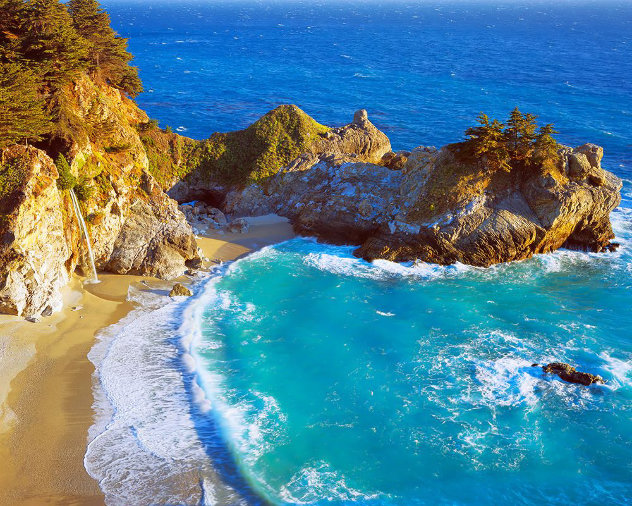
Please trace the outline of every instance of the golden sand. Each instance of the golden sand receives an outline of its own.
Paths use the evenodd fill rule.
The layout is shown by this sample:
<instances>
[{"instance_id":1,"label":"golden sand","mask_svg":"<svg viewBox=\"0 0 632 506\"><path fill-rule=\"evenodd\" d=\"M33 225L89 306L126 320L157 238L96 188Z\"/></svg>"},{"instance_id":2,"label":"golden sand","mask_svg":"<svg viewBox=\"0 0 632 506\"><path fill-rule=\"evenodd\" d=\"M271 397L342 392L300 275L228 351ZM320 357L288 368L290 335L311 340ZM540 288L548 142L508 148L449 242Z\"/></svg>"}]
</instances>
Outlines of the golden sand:
<instances>
[{"instance_id":1,"label":"golden sand","mask_svg":"<svg viewBox=\"0 0 632 506\"><path fill-rule=\"evenodd\" d=\"M64 294L65 306L63 311L34 324L20 318L0 315L0 505L102 505L104 500L98 485L87 473L83 464L88 430L93 421L92 375L94 368L87 355L99 330L118 321L135 306L126 300L129 286L160 288L171 285L167 282L149 278L102 274L100 284L83 284L77 276ZM216 232L197 239L209 263L233 260L253 250L291 238L293 234L290 224L276 217L270 216L250 220L250 232L242 234Z\"/></svg>"}]
</instances>

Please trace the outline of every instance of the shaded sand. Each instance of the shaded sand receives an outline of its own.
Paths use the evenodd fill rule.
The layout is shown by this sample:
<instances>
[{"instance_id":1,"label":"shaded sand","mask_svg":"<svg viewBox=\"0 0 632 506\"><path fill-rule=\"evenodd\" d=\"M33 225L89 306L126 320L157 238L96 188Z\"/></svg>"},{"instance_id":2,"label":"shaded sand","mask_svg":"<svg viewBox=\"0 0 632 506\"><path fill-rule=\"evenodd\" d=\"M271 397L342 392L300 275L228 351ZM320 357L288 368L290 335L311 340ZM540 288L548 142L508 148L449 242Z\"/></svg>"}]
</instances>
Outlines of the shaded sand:
<instances>
[{"instance_id":1,"label":"shaded sand","mask_svg":"<svg viewBox=\"0 0 632 506\"><path fill-rule=\"evenodd\" d=\"M78 277L71 282L64 295L65 310L37 323L29 323L20 318L0 314L0 505L101 505L104 501L98 485L87 473L83 464L88 430L93 421L92 375L94 368L87 355L99 330L120 320L135 306L126 300L129 285L167 291L174 283L148 278L100 274L101 283L84 285ZM198 237L198 243L208 260L206 264L232 260L256 249L292 238L294 234L286 220L273 216L248 219L251 229L245 234L213 232L206 237Z\"/></svg>"},{"instance_id":2,"label":"shaded sand","mask_svg":"<svg viewBox=\"0 0 632 506\"><path fill-rule=\"evenodd\" d=\"M205 237L197 236L197 243L211 263L236 259L252 251L293 238L295 235L291 225L287 219L274 215L267 215L262 217L246 218L250 226L248 233L233 233L218 231L211 231Z\"/></svg>"}]
</instances>

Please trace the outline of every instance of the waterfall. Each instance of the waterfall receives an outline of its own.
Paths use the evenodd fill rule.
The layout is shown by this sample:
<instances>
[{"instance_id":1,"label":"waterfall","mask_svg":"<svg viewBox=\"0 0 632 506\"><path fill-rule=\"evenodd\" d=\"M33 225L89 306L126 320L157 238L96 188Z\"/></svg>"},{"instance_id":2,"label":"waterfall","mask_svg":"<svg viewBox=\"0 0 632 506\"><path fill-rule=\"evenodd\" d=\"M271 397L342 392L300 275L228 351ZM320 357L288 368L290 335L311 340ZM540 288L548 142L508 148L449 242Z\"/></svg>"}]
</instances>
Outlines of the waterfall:
<instances>
[{"instance_id":1,"label":"waterfall","mask_svg":"<svg viewBox=\"0 0 632 506\"><path fill-rule=\"evenodd\" d=\"M94 282L98 282L98 278L95 265L93 252L90 238L88 234L87 228L80 209L78 200L75 194L73 189L70 189L70 193L73 206L78 221L87 245L87 249Z\"/></svg>"}]
</instances>

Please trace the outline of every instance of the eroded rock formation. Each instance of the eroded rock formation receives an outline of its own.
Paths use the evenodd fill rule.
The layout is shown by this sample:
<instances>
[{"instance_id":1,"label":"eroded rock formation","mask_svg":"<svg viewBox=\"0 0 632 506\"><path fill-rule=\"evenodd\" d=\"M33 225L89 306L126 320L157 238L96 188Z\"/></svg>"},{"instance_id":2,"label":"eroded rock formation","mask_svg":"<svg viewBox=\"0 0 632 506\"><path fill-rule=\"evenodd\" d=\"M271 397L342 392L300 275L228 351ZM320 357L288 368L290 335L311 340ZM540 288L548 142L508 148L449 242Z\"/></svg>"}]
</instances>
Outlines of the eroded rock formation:
<instances>
[{"instance_id":1,"label":"eroded rock formation","mask_svg":"<svg viewBox=\"0 0 632 506\"><path fill-rule=\"evenodd\" d=\"M176 203L163 192L150 173L147 154L139 135L139 128L150 120L132 101L110 86L96 84L84 76L73 83L69 91L72 113L82 128L74 131L67 154L72 162L72 173L80 183L76 188L92 242L97 270L170 278L183 274L187 267L198 265L200 258L192 230ZM44 151L31 147L14 146L3 150L0 177L0 312L32 317L47 314L61 307L61 291L78 265L86 271L86 249L70 199L69 191L57 187L58 172L55 163Z\"/></svg>"},{"instance_id":2,"label":"eroded rock formation","mask_svg":"<svg viewBox=\"0 0 632 506\"><path fill-rule=\"evenodd\" d=\"M264 181L231 191L226 197L225 212L237 215L255 215L276 213L290 218L298 232L336 243L359 244L356 254L369 260L381 258L397 261L418 260L442 264L462 263L481 266L527 258L538 253L547 253L563 246L597 252L608 249L613 236L609 215L620 202L621 180L601 168L602 148L588 144L574 149L561 148L559 166L526 173L491 171L475 166L465 166L458 161L450 148L419 147L410 153L385 153L380 164L357 161L352 154L320 155L309 153L297 158L280 172Z\"/></svg>"}]
</instances>

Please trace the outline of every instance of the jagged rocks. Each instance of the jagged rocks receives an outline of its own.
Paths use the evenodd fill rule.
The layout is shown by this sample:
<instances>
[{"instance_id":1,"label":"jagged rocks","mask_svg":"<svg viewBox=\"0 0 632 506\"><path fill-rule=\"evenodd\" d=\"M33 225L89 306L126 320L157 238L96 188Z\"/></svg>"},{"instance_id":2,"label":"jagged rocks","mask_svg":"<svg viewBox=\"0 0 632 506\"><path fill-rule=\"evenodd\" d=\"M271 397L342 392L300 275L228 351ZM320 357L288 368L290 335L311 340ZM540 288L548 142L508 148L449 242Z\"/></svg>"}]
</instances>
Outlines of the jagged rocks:
<instances>
[{"instance_id":1,"label":"jagged rocks","mask_svg":"<svg viewBox=\"0 0 632 506\"><path fill-rule=\"evenodd\" d=\"M571 383L581 384L587 386L594 384L604 384L605 382L601 376L595 375L588 373L578 371L573 367L565 363L551 363L542 367L542 370L546 373L555 374L565 381ZM538 364L534 364L536 367Z\"/></svg>"},{"instance_id":2,"label":"jagged rocks","mask_svg":"<svg viewBox=\"0 0 632 506\"><path fill-rule=\"evenodd\" d=\"M383 156L392 150L389 138L369 121L366 111L357 111L353 123L337 128L329 128L319 124L294 105L283 105L271 111L245 130L223 134L214 134L197 148L199 153L194 150L189 165L195 165L185 178L172 186L168 192L171 197L181 202L205 199L221 196L238 187L243 187L252 181L265 181L287 167L295 171L306 170L323 160L339 165L345 162L364 162L379 163Z\"/></svg>"},{"instance_id":3,"label":"jagged rocks","mask_svg":"<svg viewBox=\"0 0 632 506\"><path fill-rule=\"evenodd\" d=\"M3 239L0 249L0 312L36 318L49 307L56 310L62 308L61 290L69 280L68 262L72 263L72 252L66 238L67 216L63 199L56 186L57 170L51 159L42 152L33 148L15 146L4 151L0 175L4 182L0 199L0 235Z\"/></svg>"},{"instance_id":4,"label":"jagged rocks","mask_svg":"<svg viewBox=\"0 0 632 506\"><path fill-rule=\"evenodd\" d=\"M148 202L136 201L115 240L111 255L107 259L97 262L97 266L101 269L120 274L148 275L166 279L177 277L183 274L188 267L196 267L201 263L192 230L184 216L178 209L176 203L165 196L158 201L152 200Z\"/></svg>"}]
</instances>

